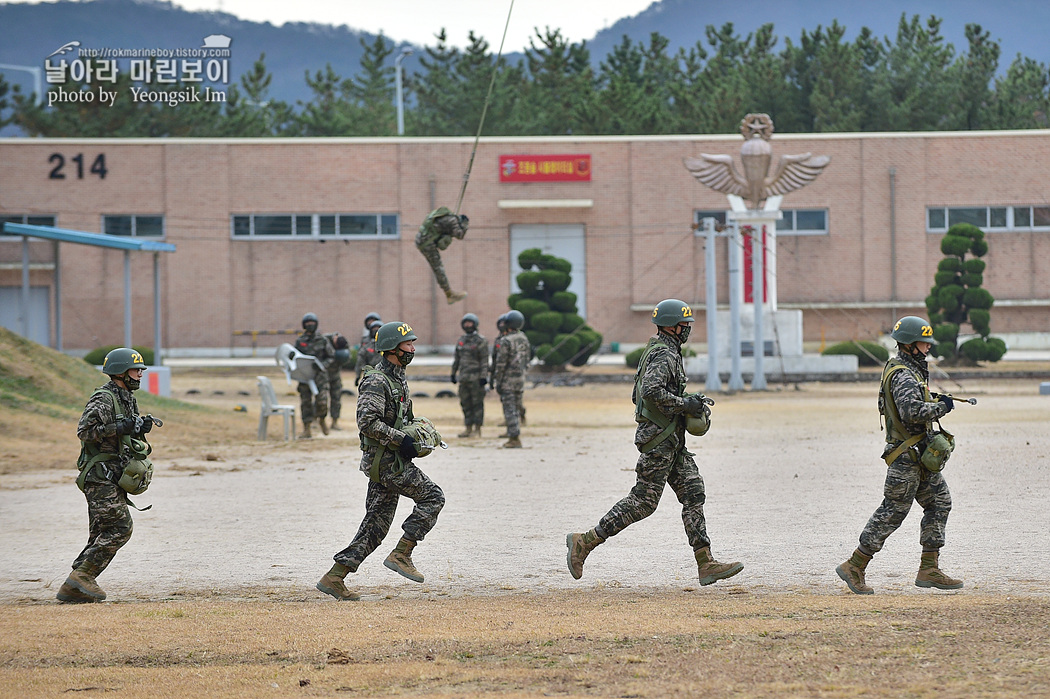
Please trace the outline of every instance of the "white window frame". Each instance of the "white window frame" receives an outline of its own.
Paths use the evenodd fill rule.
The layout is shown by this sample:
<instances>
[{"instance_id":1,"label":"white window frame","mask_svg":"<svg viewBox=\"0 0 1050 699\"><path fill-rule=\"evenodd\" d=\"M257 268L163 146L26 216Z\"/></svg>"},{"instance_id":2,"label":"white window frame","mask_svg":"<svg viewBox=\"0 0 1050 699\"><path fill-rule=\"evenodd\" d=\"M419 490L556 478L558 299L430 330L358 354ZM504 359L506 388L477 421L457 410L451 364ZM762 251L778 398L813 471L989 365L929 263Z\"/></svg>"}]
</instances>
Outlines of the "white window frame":
<instances>
[{"instance_id":1,"label":"white window frame","mask_svg":"<svg viewBox=\"0 0 1050 699\"><path fill-rule=\"evenodd\" d=\"M152 240L161 240L166 238L166 217L162 214L103 214L101 217L101 232L105 235L112 235L118 237L145 238ZM131 232L129 236L107 233L107 219L111 219L124 218L129 218L131 221ZM161 223L161 231L160 235L140 235L137 230L139 218L159 218Z\"/></svg>"},{"instance_id":2,"label":"white window frame","mask_svg":"<svg viewBox=\"0 0 1050 699\"><path fill-rule=\"evenodd\" d=\"M830 228L828 208L807 208L805 209L782 209L783 219L776 223L777 237L786 236L795 237L824 236L829 235ZM813 213L821 213L824 217L824 229L795 230L798 212ZM712 217L722 224L726 223L729 211L723 210L694 210L694 224L699 226L695 230L695 235L701 236L705 233L699 225L703 218Z\"/></svg>"},{"instance_id":3,"label":"white window frame","mask_svg":"<svg viewBox=\"0 0 1050 699\"><path fill-rule=\"evenodd\" d=\"M1050 206L1044 205L997 205L993 206L926 206L926 229L928 234L941 234L946 232L951 224L951 210L984 210L984 224L976 223L977 227L987 233L1030 232L1043 232L1050 231L1050 223L1046 225L1034 225L1030 222L1035 221L1035 210L1040 209L1045 211L1043 219L1050 221ZM944 221L944 226L936 227L930 225L931 212L939 211ZM992 225L993 212L1001 210L1004 212L1005 225ZM1017 215L1020 210L1027 210L1028 224L1016 224Z\"/></svg>"},{"instance_id":4,"label":"white window frame","mask_svg":"<svg viewBox=\"0 0 1050 699\"><path fill-rule=\"evenodd\" d=\"M380 239L393 240L400 239L401 229L400 214L386 212L380 213L364 212L316 213L280 213L230 214L230 235L233 240L372 240ZM290 217L291 235L273 235L257 234L255 230L256 217ZM341 233L341 217L374 217L376 234ZM249 231L247 235L236 233L238 219L248 219ZM321 222L323 218L331 218L334 233L321 233ZM303 218L310 218L309 230L300 230ZM394 233L384 233L384 225L393 227Z\"/></svg>"}]
</instances>

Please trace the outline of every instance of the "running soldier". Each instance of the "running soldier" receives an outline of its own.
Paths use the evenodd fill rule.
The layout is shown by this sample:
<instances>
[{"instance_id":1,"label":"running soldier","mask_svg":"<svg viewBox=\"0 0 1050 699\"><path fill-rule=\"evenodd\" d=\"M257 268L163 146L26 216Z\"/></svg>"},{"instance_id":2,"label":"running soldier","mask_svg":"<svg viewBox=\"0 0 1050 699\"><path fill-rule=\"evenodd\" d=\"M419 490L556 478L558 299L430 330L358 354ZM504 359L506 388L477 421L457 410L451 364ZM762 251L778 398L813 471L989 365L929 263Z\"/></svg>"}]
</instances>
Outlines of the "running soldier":
<instances>
[{"instance_id":1,"label":"running soldier","mask_svg":"<svg viewBox=\"0 0 1050 699\"><path fill-rule=\"evenodd\" d=\"M376 350L375 337L378 330L383 324L380 320L373 320L370 325L369 334L362 342L356 359L355 370L356 374L354 383L355 387L359 385L364 369L370 366L377 366L382 360L382 355Z\"/></svg>"},{"instance_id":2,"label":"running soldier","mask_svg":"<svg viewBox=\"0 0 1050 699\"><path fill-rule=\"evenodd\" d=\"M655 511L666 484L670 485L683 507L682 517L688 542L694 552L700 584L707 585L735 575L744 568L740 562L720 563L712 557L703 508L706 498L704 482L691 453L687 451L684 437L687 419L691 416L709 424L709 401L701 394L685 394L686 382L681 349L688 339L694 319L690 307L678 299L666 299L655 306L651 320L658 328L657 334L649 340L638 367L633 398L636 405L635 418L638 424L634 442L641 453L636 466L637 481L629 494L610 509L594 528L584 533L571 533L566 536L568 569L574 579L582 578L584 560L594 548ZM707 432L705 427L696 434Z\"/></svg>"},{"instance_id":3,"label":"running soldier","mask_svg":"<svg viewBox=\"0 0 1050 699\"><path fill-rule=\"evenodd\" d=\"M87 500L89 523L89 538L87 544L72 564L73 569L57 593L57 599L66 603L86 603L106 600L106 595L95 579L111 562L119 549L130 540L134 528L127 496L129 491L142 492L130 485L132 477L130 455L130 437L140 440L155 426L152 416L141 417L133 392L139 388L146 366L141 355L131 348L117 348L108 353L101 369L111 380L95 391L89 399L78 424L77 433L83 445L79 465L81 472L78 482Z\"/></svg>"},{"instance_id":4,"label":"running soldier","mask_svg":"<svg viewBox=\"0 0 1050 699\"><path fill-rule=\"evenodd\" d=\"M465 298L468 293L453 291L446 274L440 252L448 248L453 238L463 239L469 226L469 218L465 215L456 216L446 207L442 206L431 212L420 227L415 239L416 246L426 259L432 269L436 281L445 294L448 303L453 304Z\"/></svg>"},{"instance_id":5,"label":"running soldier","mask_svg":"<svg viewBox=\"0 0 1050 699\"><path fill-rule=\"evenodd\" d=\"M451 382L455 384L459 381L459 398L464 417L465 430L456 436L463 438L472 437L481 437L481 430L484 420L484 400L487 381L486 371L488 362L488 344L486 339L478 333L479 319L474 313L466 313L460 323L464 333L457 342L451 373Z\"/></svg>"},{"instance_id":6,"label":"running soldier","mask_svg":"<svg viewBox=\"0 0 1050 699\"><path fill-rule=\"evenodd\" d=\"M365 504L365 516L350 546L334 555L335 563L316 585L317 589L340 600L358 600L360 595L345 587L345 576L358 570L361 563L378 547L390 530L400 496L410 497L416 505L402 526L404 534L395 548L383 562L386 567L416 582L424 582L424 577L414 566L411 555L414 548L434 526L445 501L442 490L411 461L422 454L416 440L407 432L414 417L405 370L414 357L416 335L406 323L392 322L383 325L377 332L376 344L384 359L378 366L367 371L360 385L357 407L357 417L363 453L360 469L370 477Z\"/></svg>"},{"instance_id":7,"label":"running soldier","mask_svg":"<svg viewBox=\"0 0 1050 699\"><path fill-rule=\"evenodd\" d=\"M329 380L330 369L335 359L335 350L326 336L318 332L319 320L315 313L306 313L302 319L303 332L297 339L294 345L295 349L304 354L314 356L323 365L315 372L314 381L317 391L314 396L308 383L298 383L298 390L301 400L301 408L303 428L300 438L307 439L312 438L311 423L316 419L324 435L330 432L325 420L328 414Z\"/></svg>"},{"instance_id":8,"label":"running soldier","mask_svg":"<svg viewBox=\"0 0 1050 699\"><path fill-rule=\"evenodd\" d=\"M929 392L927 357L932 346L933 330L929 322L916 316L905 316L895 324L891 336L897 343L899 353L885 364L879 396L879 410L886 418L886 444L882 456L888 466L884 489L884 499L862 530L858 547L849 559L836 568L837 574L855 594L873 594L874 590L865 581L866 566L883 547L886 540L904 521L914 501L924 507L920 530L921 557L915 585L923 588L961 589L964 581L952 578L939 569L939 551L944 546L946 522L952 505L948 486L941 472L947 457L932 460L924 454L933 438L932 424L955 408L951 396L933 394Z\"/></svg>"},{"instance_id":9,"label":"running soldier","mask_svg":"<svg viewBox=\"0 0 1050 699\"><path fill-rule=\"evenodd\" d=\"M341 376L343 367L349 363L350 355L349 341L338 332L324 334L331 343L334 350L334 359L328 370L329 402L329 412L331 417L330 430L339 431L343 429L337 425L341 414L341 404L343 385Z\"/></svg>"},{"instance_id":10,"label":"running soldier","mask_svg":"<svg viewBox=\"0 0 1050 699\"><path fill-rule=\"evenodd\" d=\"M524 325L524 315L515 309L506 314L505 321L508 330L497 342L492 373L492 386L499 394L502 404L507 429L505 435L509 439L501 446L505 448L521 448L520 433L520 414L526 374L531 357L531 349L529 341L521 330Z\"/></svg>"}]
</instances>

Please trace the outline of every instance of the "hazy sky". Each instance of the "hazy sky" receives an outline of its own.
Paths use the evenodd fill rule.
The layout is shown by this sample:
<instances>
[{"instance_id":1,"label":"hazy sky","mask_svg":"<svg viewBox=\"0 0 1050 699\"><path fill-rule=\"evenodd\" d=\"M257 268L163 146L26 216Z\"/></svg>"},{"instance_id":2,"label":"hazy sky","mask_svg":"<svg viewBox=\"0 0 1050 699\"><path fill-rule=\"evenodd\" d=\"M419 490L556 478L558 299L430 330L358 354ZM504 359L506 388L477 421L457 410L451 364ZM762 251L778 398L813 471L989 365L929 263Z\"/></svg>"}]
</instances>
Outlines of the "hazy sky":
<instances>
[{"instance_id":1,"label":"hazy sky","mask_svg":"<svg viewBox=\"0 0 1050 699\"><path fill-rule=\"evenodd\" d=\"M442 26L446 28L450 45L465 46L468 30L474 30L490 42L492 52L498 49L512 0L174 0L174 4L189 10L221 10L243 19L269 22L279 25L289 21L304 21L340 25L384 35L392 40L432 46L435 42L433 34ZM550 26L560 28L564 36L573 41L590 39L600 30L622 18L635 15L648 7L654 0L514 0L504 52L523 51L534 32L532 28Z\"/></svg>"}]
</instances>

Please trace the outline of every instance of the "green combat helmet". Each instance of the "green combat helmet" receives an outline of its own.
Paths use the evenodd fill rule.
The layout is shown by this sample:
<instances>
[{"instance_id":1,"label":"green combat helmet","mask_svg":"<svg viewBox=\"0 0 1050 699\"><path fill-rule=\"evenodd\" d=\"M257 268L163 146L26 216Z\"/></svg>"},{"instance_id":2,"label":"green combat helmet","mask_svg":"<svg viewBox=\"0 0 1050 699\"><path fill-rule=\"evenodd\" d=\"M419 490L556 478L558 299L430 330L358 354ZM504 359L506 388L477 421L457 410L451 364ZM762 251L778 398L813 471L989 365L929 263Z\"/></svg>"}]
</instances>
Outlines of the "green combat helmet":
<instances>
[{"instance_id":1,"label":"green combat helmet","mask_svg":"<svg viewBox=\"0 0 1050 699\"><path fill-rule=\"evenodd\" d=\"M928 321L920 317L914 316L906 316L897 321L891 333L891 337L900 344L911 344L918 341L927 342L933 344L934 342L932 327Z\"/></svg>"},{"instance_id":2,"label":"green combat helmet","mask_svg":"<svg viewBox=\"0 0 1050 699\"><path fill-rule=\"evenodd\" d=\"M130 369L145 369L147 368L140 353L130 348L118 348L109 352L105 357L102 368L103 373L109 376L121 376Z\"/></svg>"},{"instance_id":3,"label":"green combat helmet","mask_svg":"<svg viewBox=\"0 0 1050 699\"><path fill-rule=\"evenodd\" d=\"M419 457L429 456L436 448L448 448L431 420L425 417L418 417L401 428L406 434L412 438L417 448Z\"/></svg>"},{"instance_id":4,"label":"green combat helmet","mask_svg":"<svg viewBox=\"0 0 1050 699\"><path fill-rule=\"evenodd\" d=\"M672 327L682 322L694 322L692 310L688 304L678 299L665 299L656 305L652 314L652 323L660 327Z\"/></svg>"},{"instance_id":5,"label":"green combat helmet","mask_svg":"<svg viewBox=\"0 0 1050 699\"><path fill-rule=\"evenodd\" d=\"M524 316L519 310L511 310L506 314L505 319L506 325L511 328L519 330L523 328L525 320Z\"/></svg>"},{"instance_id":6,"label":"green combat helmet","mask_svg":"<svg viewBox=\"0 0 1050 699\"><path fill-rule=\"evenodd\" d=\"M398 321L393 321L384 324L377 330L375 338L376 350L380 352L394 351L402 342L418 339L410 326L406 323Z\"/></svg>"}]
</instances>

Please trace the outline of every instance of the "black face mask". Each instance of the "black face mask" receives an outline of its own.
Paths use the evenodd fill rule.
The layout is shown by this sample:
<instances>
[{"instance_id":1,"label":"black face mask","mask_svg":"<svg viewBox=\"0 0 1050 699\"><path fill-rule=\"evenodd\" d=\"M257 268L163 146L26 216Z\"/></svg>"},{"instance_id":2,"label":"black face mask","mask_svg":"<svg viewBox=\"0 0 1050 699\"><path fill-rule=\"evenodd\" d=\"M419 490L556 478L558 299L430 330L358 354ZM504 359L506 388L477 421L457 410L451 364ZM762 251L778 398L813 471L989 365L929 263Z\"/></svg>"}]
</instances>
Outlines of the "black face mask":
<instances>
[{"instance_id":1,"label":"black face mask","mask_svg":"<svg viewBox=\"0 0 1050 699\"><path fill-rule=\"evenodd\" d=\"M136 379L132 379L129 375L125 374L122 380L125 386L128 390L133 391L138 390L141 385L141 380Z\"/></svg>"},{"instance_id":2,"label":"black face mask","mask_svg":"<svg viewBox=\"0 0 1050 699\"><path fill-rule=\"evenodd\" d=\"M461 326L464 331L468 334L472 334L476 332L476 327L474 323L470 322L464 322Z\"/></svg>"},{"instance_id":3,"label":"black face mask","mask_svg":"<svg viewBox=\"0 0 1050 699\"><path fill-rule=\"evenodd\" d=\"M678 331L677 336L681 344L685 344L688 340L691 333L692 326L690 325L683 326L685 327L680 326Z\"/></svg>"},{"instance_id":4,"label":"black face mask","mask_svg":"<svg viewBox=\"0 0 1050 699\"><path fill-rule=\"evenodd\" d=\"M316 332L317 328L317 323L313 322L308 322L304 324L304 329L308 334L312 334Z\"/></svg>"},{"instance_id":5,"label":"black face mask","mask_svg":"<svg viewBox=\"0 0 1050 699\"><path fill-rule=\"evenodd\" d=\"M414 357L415 352L411 352L399 350L397 350L396 355L401 363L402 367L406 367L410 364Z\"/></svg>"}]
</instances>

